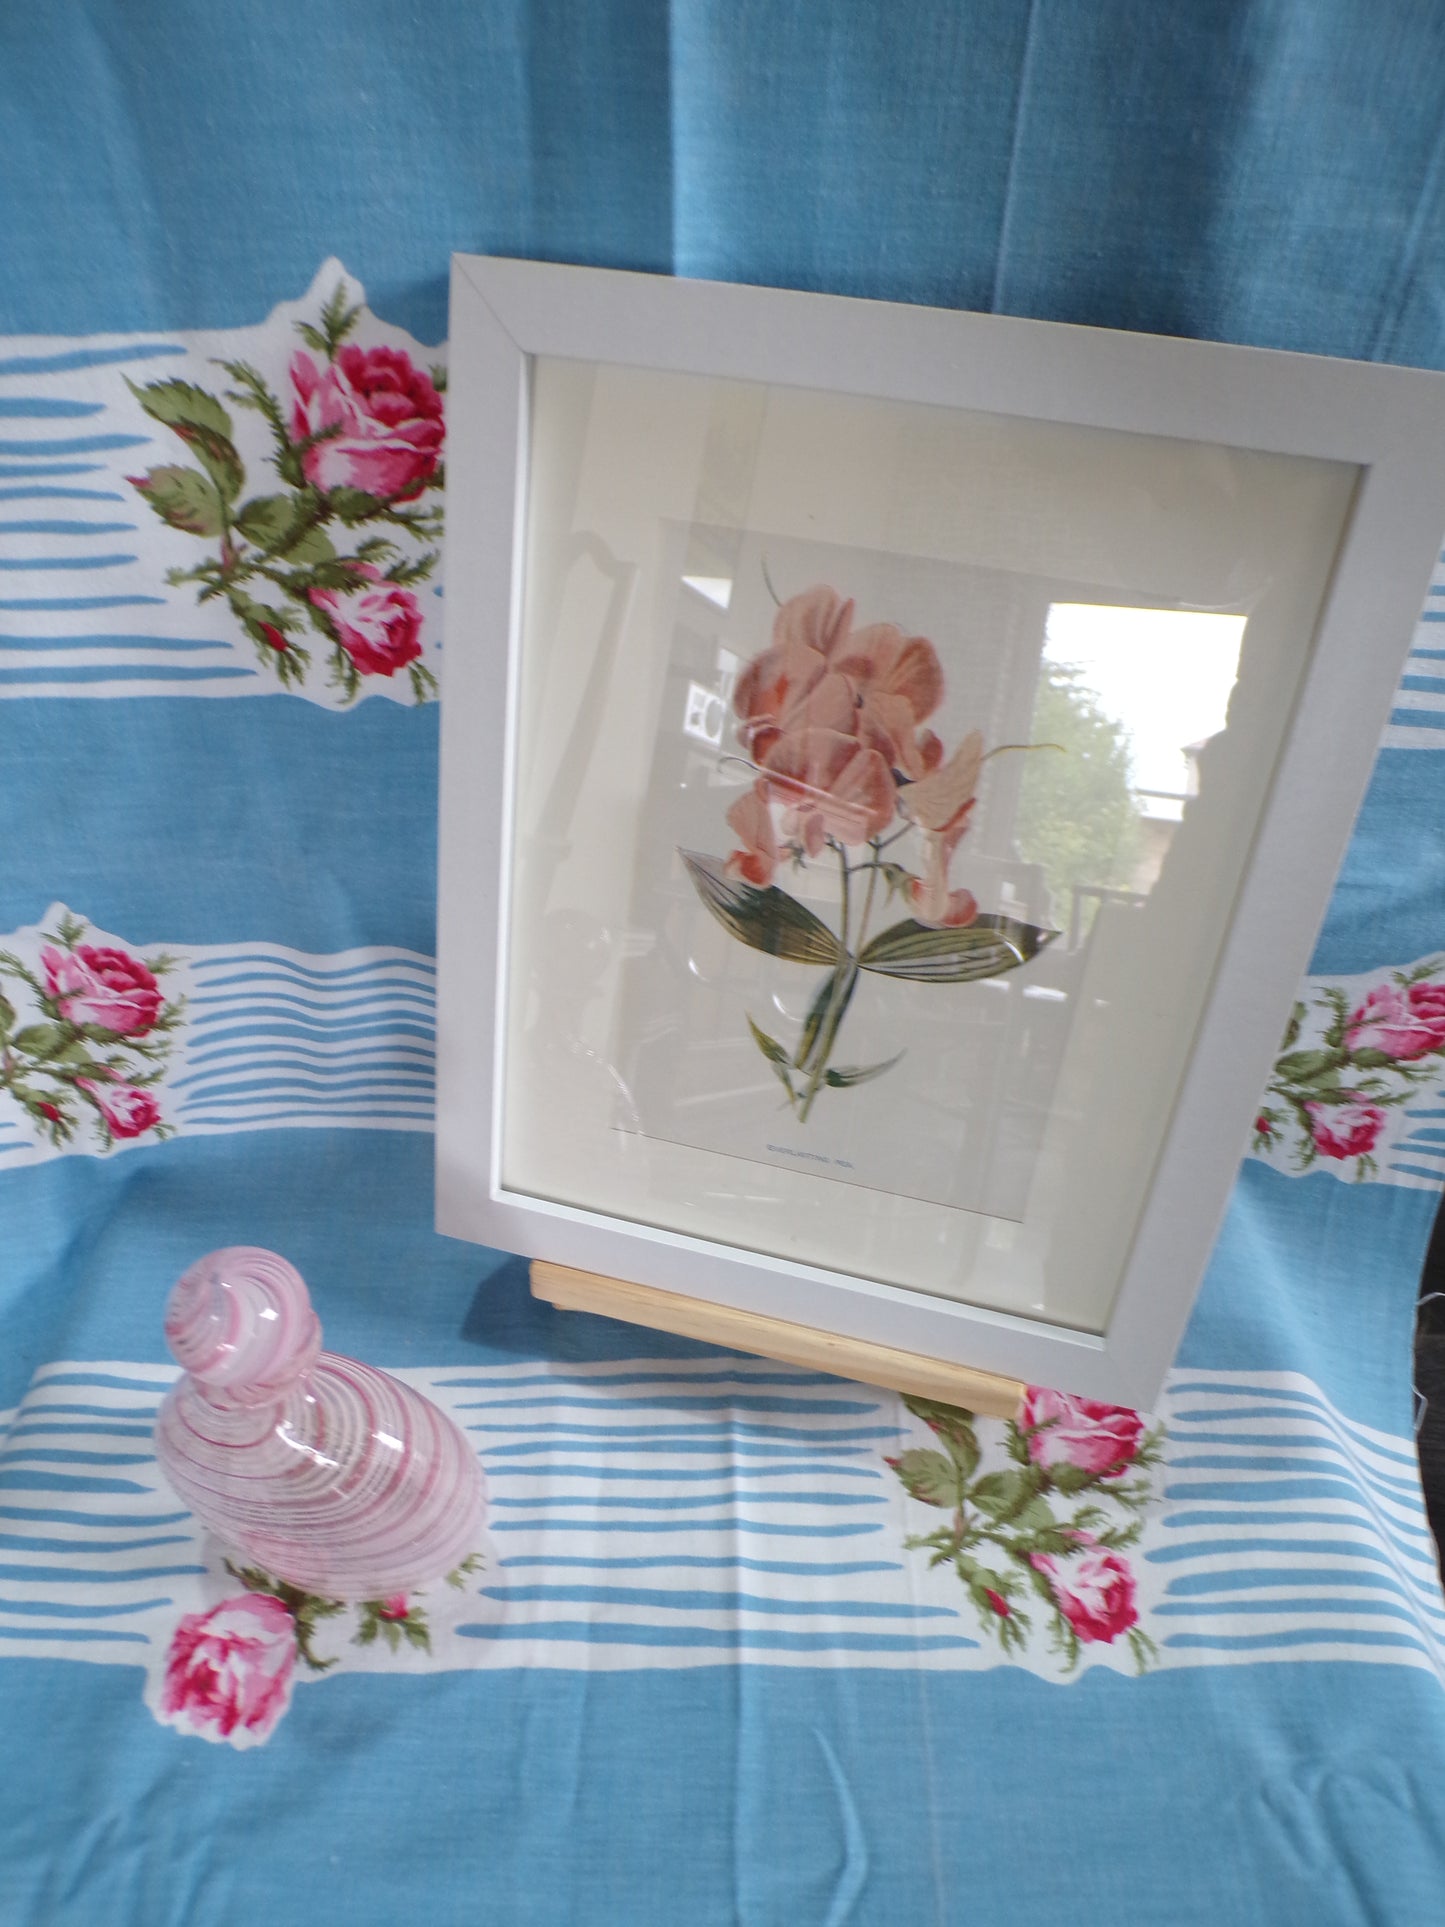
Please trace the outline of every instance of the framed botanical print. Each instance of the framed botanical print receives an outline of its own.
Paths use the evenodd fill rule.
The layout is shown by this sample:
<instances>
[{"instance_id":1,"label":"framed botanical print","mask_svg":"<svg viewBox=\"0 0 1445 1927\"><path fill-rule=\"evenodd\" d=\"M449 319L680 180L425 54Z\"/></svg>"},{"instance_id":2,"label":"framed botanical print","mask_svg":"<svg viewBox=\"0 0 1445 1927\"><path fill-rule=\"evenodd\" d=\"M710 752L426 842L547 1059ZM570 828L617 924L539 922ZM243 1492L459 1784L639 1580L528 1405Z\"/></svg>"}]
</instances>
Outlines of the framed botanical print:
<instances>
[{"instance_id":1,"label":"framed botanical print","mask_svg":"<svg viewBox=\"0 0 1445 1927\"><path fill-rule=\"evenodd\" d=\"M1358 800L1445 522L1445 378L1409 371L820 296L462 256L454 263L440 886L438 1228L657 1293L1125 1404L1149 1404L1176 1347Z\"/></svg>"}]
</instances>

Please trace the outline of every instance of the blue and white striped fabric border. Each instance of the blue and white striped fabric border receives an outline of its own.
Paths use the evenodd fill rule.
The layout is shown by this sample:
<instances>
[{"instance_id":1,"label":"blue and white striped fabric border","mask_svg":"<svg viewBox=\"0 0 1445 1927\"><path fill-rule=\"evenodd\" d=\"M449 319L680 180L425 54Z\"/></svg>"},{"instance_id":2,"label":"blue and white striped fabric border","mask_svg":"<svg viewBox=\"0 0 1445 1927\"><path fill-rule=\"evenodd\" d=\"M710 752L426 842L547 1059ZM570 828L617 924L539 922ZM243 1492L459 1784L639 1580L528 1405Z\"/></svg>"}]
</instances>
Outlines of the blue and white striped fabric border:
<instances>
[{"instance_id":1,"label":"blue and white striped fabric border","mask_svg":"<svg viewBox=\"0 0 1445 1927\"><path fill-rule=\"evenodd\" d=\"M883 1456L928 1437L895 1395L754 1359L715 1357L405 1370L397 1374L447 1408L476 1440L490 1484L485 1566L459 1592L438 1586L425 1596L432 1653L339 1644L337 1671L501 1667L680 1668L734 1658L784 1665L993 1667L1008 1662L1057 1679L1061 1662L1041 1649L1007 1662L980 1630L955 1575L903 1541L938 1524L938 1513L906 1497ZM1300 1375L1175 1372L1159 1414L1170 1434L1160 1496L1134 1555L1141 1626L1157 1643L1161 1667L1347 1659L1411 1665L1445 1678L1445 1617L1410 1442L1349 1421ZM151 1450L151 1426L170 1368L114 1361L58 1363L39 1370L20 1408L0 1416L0 1653L143 1665L155 1680L178 1618L237 1591L211 1544L163 1483ZM1084 1664L1129 1669L1128 1654L1101 1644L1084 1646ZM1001 1425L980 1422L985 1454L1000 1449Z\"/></svg>"},{"instance_id":2,"label":"blue and white striped fabric border","mask_svg":"<svg viewBox=\"0 0 1445 1927\"><path fill-rule=\"evenodd\" d=\"M1382 748L1445 749L1445 552L1437 565L1381 743Z\"/></svg>"},{"instance_id":3,"label":"blue and white striped fabric border","mask_svg":"<svg viewBox=\"0 0 1445 1927\"><path fill-rule=\"evenodd\" d=\"M1163 1506L1147 1530L1143 1558L1165 1581L1154 1597L1152 1621L1165 1663L1222 1658L1392 1659L1429 1668L1445 1682L1445 1613L1433 1544L1423 1510L1414 1443L1347 1420L1310 1381L1295 1373L1172 1372L1164 1406L1170 1437Z\"/></svg>"},{"instance_id":4,"label":"blue and white striped fabric border","mask_svg":"<svg viewBox=\"0 0 1445 1927\"><path fill-rule=\"evenodd\" d=\"M0 359L0 697L50 697L279 695L286 693L220 601L198 606L195 585L167 585L167 569L193 567L200 556L195 539L160 525L128 477L181 458L180 443L146 415L126 385L178 377L218 394L231 385L218 360L243 360L257 366L284 395L289 358L300 345L293 326L297 317L312 320L341 279L362 300L361 288L334 259L323 266L303 300L281 305L259 326L221 332L139 336L10 338ZM231 407L237 441L258 494L266 492L268 433L256 415ZM366 344L400 347L421 364L445 363L445 348L424 351L412 338L366 314L357 335ZM422 662L435 671L440 645L440 588L423 589ZM412 702L406 677L365 677L362 694ZM315 672L295 694L332 708L342 698Z\"/></svg>"},{"instance_id":5,"label":"blue and white striped fabric border","mask_svg":"<svg viewBox=\"0 0 1445 1927\"><path fill-rule=\"evenodd\" d=\"M187 957L194 987L183 1068L166 1082L177 1132L188 1134L280 1127L351 1127L430 1130L434 1098L435 967L432 958L403 949L371 948L318 957L266 943L191 951Z\"/></svg>"},{"instance_id":6,"label":"blue and white striped fabric border","mask_svg":"<svg viewBox=\"0 0 1445 1927\"><path fill-rule=\"evenodd\" d=\"M1393 1181L1436 1190L1445 1184L1445 1108L1439 1104L1440 1092L1433 1092L1426 1103L1404 1108L1401 1114L1405 1128L1393 1146L1394 1153L1388 1165L1388 1172Z\"/></svg>"}]
</instances>

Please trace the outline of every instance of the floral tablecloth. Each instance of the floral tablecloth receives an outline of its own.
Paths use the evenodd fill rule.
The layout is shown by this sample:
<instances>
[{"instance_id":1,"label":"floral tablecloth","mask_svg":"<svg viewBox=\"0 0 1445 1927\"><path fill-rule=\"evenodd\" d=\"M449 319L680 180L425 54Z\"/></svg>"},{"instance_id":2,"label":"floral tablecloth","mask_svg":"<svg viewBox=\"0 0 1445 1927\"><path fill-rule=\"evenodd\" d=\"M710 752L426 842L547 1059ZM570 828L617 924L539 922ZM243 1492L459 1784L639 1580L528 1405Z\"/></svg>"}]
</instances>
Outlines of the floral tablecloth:
<instances>
[{"instance_id":1,"label":"floral tablecloth","mask_svg":"<svg viewBox=\"0 0 1445 1927\"><path fill-rule=\"evenodd\" d=\"M0 1468L0 1919L17 1923L465 1920L610 1923L1434 1919L1445 1861L1445 1611L1416 1475L1409 1369L1414 1290L1445 1174L1445 912L1437 826L1445 811L1445 563L1422 615L1365 807L1260 1113L1205 1289L1156 1413L1137 1415L1034 1388L1013 1424L537 1305L520 1261L439 1238L431 1228L437 710L444 691L445 243L604 258L767 277L769 249L731 258L726 199L763 191L711 93L674 91L676 155L713 143L716 173L678 176L672 256L653 263L658 23L581 9L563 53L530 11L440 9L439 39L366 5L327 44L365 50L368 74L301 96L298 61L257 51L281 17L246 5L226 24L206 110L155 91L208 44L189 11L123 45L79 13L9 36L25 191L6 190L32 330L0 341ZM150 1431L172 1373L160 1332L166 1290L197 1254L241 1241L280 1249L305 1273L330 1345L392 1369L454 1413L484 1462L489 1512L473 1557L426 1592L342 1607L226 1558L165 1486ZM446 146L428 227L379 232L392 182L373 123L393 88ZM870 101L904 98L898 63L861 26L829 43L830 88L862 104L874 162L894 151ZM553 137L482 134L491 225L452 206L478 98L500 113L516 70ZM236 200L229 247L158 148L167 112ZM912 295L989 302L930 262L928 235L964 231L945 199L911 215ZM722 23L706 9L675 23L674 72L741 73ZM962 60L948 22L918 10L910 72ZM1029 57L1056 86L1081 25L1066 8ZM45 243L62 188L90 210L72 250ZM806 26L790 13L775 56L799 100ZM1414 339L1403 292L1391 334L1310 342L1374 353ZM1002 74L1026 52L1013 41L969 53ZM58 139L77 103L94 108L86 139ZM846 289L845 250L811 278ZM852 181L855 253L868 195Z\"/></svg>"}]
</instances>

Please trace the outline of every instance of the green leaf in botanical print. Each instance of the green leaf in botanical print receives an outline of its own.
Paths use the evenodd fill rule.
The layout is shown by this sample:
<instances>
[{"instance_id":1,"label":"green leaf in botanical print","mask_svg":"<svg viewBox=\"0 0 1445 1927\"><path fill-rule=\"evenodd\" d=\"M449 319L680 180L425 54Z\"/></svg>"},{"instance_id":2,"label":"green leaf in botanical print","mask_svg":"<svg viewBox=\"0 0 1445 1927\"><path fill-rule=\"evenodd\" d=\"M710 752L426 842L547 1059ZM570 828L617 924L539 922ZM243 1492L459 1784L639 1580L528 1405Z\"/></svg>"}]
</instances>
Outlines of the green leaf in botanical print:
<instances>
[{"instance_id":1,"label":"green leaf in botanical print","mask_svg":"<svg viewBox=\"0 0 1445 1927\"><path fill-rule=\"evenodd\" d=\"M858 981L857 964L851 963L840 979L838 973L823 979L806 1016L794 1062L798 1070L805 1072L811 1070L813 1057L824 1038L824 1021L830 1019L835 1032L847 1010Z\"/></svg>"},{"instance_id":2,"label":"green leaf in botanical print","mask_svg":"<svg viewBox=\"0 0 1445 1927\"><path fill-rule=\"evenodd\" d=\"M181 379L153 383L143 388L127 383L147 414L172 429L204 465L221 494L228 500L234 500L244 484L244 470L234 443L234 426L228 411L213 396Z\"/></svg>"},{"instance_id":3,"label":"green leaf in botanical print","mask_svg":"<svg viewBox=\"0 0 1445 1927\"><path fill-rule=\"evenodd\" d=\"M268 555L284 552L296 538L315 525L315 510L302 494L277 494L252 498L243 505L236 517L236 527L242 535Z\"/></svg>"},{"instance_id":4,"label":"green leaf in botanical print","mask_svg":"<svg viewBox=\"0 0 1445 1927\"><path fill-rule=\"evenodd\" d=\"M485 1557L479 1552L472 1552L458 1566L446 1575L446 1582L449 1587L458 1590L464 1590L466 1578L485 1568Z\"/></svg>"},{"instance_id":5,"label":"green leaf in botanical print","mask_svg":"<svg viewBox=\"0 0 1445 1927\"><path fill-rule=\"evenodd\" d=\"M979 1450L973 1414L967 1410L919 1396L909 1395L904 1398L904 1405L940 1438L964 1466L965 1476L970 1476L978 1463Z\"/></svg>"},{"instance_id":6,"label":"green leaf in botanical print","mask_svg":"<svg viewBox=\"0 0 1445 1927\"><path fill-rule=\"evenodd\" d=\"M32 1058L57 1058L63 1047L74 1034L74 1030L55 1022L44 1022L29 1025L20 1030L13 1039L15 1049Z\"/></svg>"},{"instance_id":7,"label":"green leaf in botanical print","mask_svg":"<svg viewBox=\"0 0 1445 1927\"><path fill-rule=\"evenodd\" d=\"M869 1066L844 1066L827 1068L823 1075L823 1082L831 1088L844 1089L868 1082L882 1075L899 1063L906 1052L900 1051L890 1058Z\"/></svg>"},{"instance_id":8,"label":"green leaf in botanical print","mask_svg":"<svg viewBox=\"0 0 1445 1927\"><path fill-rule=\"evenodd\" d=\"M1010 1470L991 1473L978 1480L970 1493L975 1503L997 1521L1008 1519L1022 1512L1033 1495L1034 1489L1027 1473Z\"/></svg>"},{"instance_id":9,"label":"green leaf in botanical print","mask_svg":"<svg viewBox=\"0 0 1445 1927\"><path fill-rule=\"evenodd\" d=\"M1276 1074L1295 1083L1314 1083L1339 1069L1346 1060L1343 1051L1324 1049L1305 1049L1291 1052L1277 1061Z\"/></svg>"},{"instance_id":10,"label":"green leaf in botanical print","mask_svg":"<svg viewBox=\"0 0 1445 1927\"><path fill-rule=\"evenodd\" d=\"M179 531L203 537L219 536L224 525L224 511L221 498L213 481L196 470L174 465L163 465L150 469L144 477L130 478L160 519Z\"/></svg>"},{"instance_id":11,"label":"green leaf in botanical print","mask_svg":"<svg viewBox=\"0 0 1445 1927\"><path fill-rule=\"evenodd\" d=\"M159 381L140 387L127 379L127 384L147 414L157 421L174 429L201 427L228 438L233 437L234 427L230 414L221 403L205 391L180 379Z\"/></svg>"},{"instance_id":12,"label":"green leaf in botanical print","mask_svg":"<svg viewBox=\"0 0 1445 1927\"><path fill-rule=\"evenodd\" d=\"M858 955L861 969L917 982L962 983L997 976L1030 961L1058 934L1010 918L981 914L967 928L930 928L910 919L892 926L870 941Z\"/></svg>"},{"instance_id":13,"label":"green leaf in botanical print","mask_svg":"<svg viewBox=\"0 0 1445 1927\"><path fill-rule=\"evenodd\" d=\"M952 1509L962 1504L967 1477L957 1462L943 1453L925 1448L913 1448L889 1462L912 1497L930 1505Z\"/></svg>"},{"instance_id":14,"label":"green leaf in botanical print","mask_svg":"<svg viewBox=\"0 0 1445 1927\"><path fill-rule=\"evenodd\" d=\"M797 962L833 965L839 956L838 940L818 916L774 885L761 890L728 876L724 865L707 856L681 850L683 861L702 901L722 926L751 948Z\"/></svg>"},{"instance_id":15,"label":"green leaf in botanical print","mask_svg":"<svg viewBox=\"0 0 1445 1927\"><path fill-rule=\"evenodd\" d=\"M386 505L375 496L354 488L340 487L330 491L330 504L338 519L349 527L377 517L383 513Z\"/></svg>"},{"instance_id":16,"label":"green leaf in botanical print","mask_svg":"<svg viewBox=\"0 0 1445 1927\"><path fill-rule=\"evenodd\" d=\"M761 1029L749 1016L747 1021L754 1040L786 1090L790 1101L796 1096L791 1079L788 1054L780 1044Z\"/></svg>"}]
</instances>

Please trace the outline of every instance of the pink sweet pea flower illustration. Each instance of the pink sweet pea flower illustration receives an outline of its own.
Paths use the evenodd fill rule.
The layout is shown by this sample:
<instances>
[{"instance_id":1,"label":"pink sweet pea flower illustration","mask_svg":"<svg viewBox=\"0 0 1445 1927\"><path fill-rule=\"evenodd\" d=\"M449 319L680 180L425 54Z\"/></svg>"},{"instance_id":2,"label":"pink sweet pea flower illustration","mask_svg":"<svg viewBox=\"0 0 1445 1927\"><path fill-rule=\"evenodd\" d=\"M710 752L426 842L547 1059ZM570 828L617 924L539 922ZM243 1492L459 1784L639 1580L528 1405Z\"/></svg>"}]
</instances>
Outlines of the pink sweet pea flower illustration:
<instances>
[{"instance_id":1,"label":"pink sweet pea flower illustration","mask_svg":"<svg viewBox=\"0 0 1445 1927\"><path fill-rule=\"evenodd\" d=\"M1389 982L1373 988L1350 1018L1344 1041L1348 1051L1377 1050L1398 1061L1411 1061L1445 1048L1445 986L1422 982L1403 987Z\"/></svg>"},{"instance_id":2,"label":"pink sweet pea flower illustration","mask_svg":"<svg viewBox=\"0 0 1445 1927\"><path fill-rule=\"evenodd\" d=\"M420 605L410 589L385 582L374 565L360 564L353 571L359 580L380 585L348 593L315 587L307 592L311 603L331 619L341 646L360 673L389 677L422 654Z\"/></svg>"},{"instance_id":3,"label":"pink sweet pea flower illustration","mask_svg":"<svg viewBox=\"0 0 1445 1927\"><path fill-rule=\"evenodd\" d=\"M110 1073L116 1081L104 1084L83 1076L74 1078L75 1084L90 1100L101 1114L114 1137L120 1139L136 1138L160 1122L162 1114L157 1100L149 1089L133 1087L121 1081L116 1073Z\"/></svg>"},{"instance_id":4,"label":"pink sweet pea flower illustration","mask_svg":"<svg viewBox=\"0 0 1445 1927\"><path fill-rule=\"evenodd\" d=\"M784 805L782 828L784 838L800 843L809 856L818 855L830 837L844 846L859 846L882 834L895 818L897 794L888 764L877 750L865 747L858 739L827 728L809 728L776 738L762 762L768 795Z\"/></svg>"},{"instance_id":5,"label":"pink sweet pea flower illustration","mask_svg":"<svg viewBox=\"0 0 1445 1927\"><path fill-rule=\"evenodd\" d=\"M821 584L790 599L777 611L771 644L749 663L739 679L733 698L742 746L759 761L784 731L801 726L803 705L829 674L829 654L849 632L854 604ZM841 678L816 701L809 722L847 730L851 728L852 697Z\"/></svg>"},{"instance_id":6,"label":"pink sweet pea flower illustration","mask_svg":"<svg viewBox=\"0 0 1445 1927\"><path fill-rule=\"evenodd\" d=\"M406 501L418 496L437 470L444 440L443 401L432 381L400 349L341 346L334 361L319 368L310 355L297 351L290 368L295 400L290 428L298 441L331 427L340 431L306 449L301 465L308 481L323 491L346 486L385 500Z\"/></svg>"},{"instance_id":7,"label":"pink sweet pea flower illustration","mask_svg":"<svg viewBox=\"0 0 1445 1927\"><path fill-rule=\"evenodd\" d=\"M944 688L941 666L932 643L923 637L908 637L894 624L874 624L853 634L835 655L832 665L850 686L858 713L857 734L884 755L891 768L912 779L923 778L941 757L941 744L930 730L919 734L919 725L940 706Z\"/></svg>"},{"instance_id":8,"label":"pink sweet pea flower illustration","mask_svg":"<svg viewBox=\"0 0 1445 1927\"><path fill-rule=\"evenodd\" d=\"M67 953L48 946L40 953L48 991L56 1001L61 1016L74 1024L94 1024L118 1035L140 1037L150 1031L160 1013L164 999L154 975L144 963L119 948L80 943Z\"/></svg>"},{"instance_id":9,"label":"pink sweet pea flower illustration","mask_svg":"<svg viewBox=\"0 0 1445 1927\"><path fill-rule=\"evenodd\" d=\"M1084 1643L1110 1643L1137 1623L1136 1583L1129 1565L1118 1553L1098 1546L1087 1533L1075 1535L1084 1548L1080 1555L1066 1562L1052 1555L1032 1554L1029 1562L1047 1581L1057 1606L1079 1640Z\"/></svg>"},{"instance_id":10,"label":"pink sweet pea flower illustration","mask_svg":"<svg viewBox=\"0 0 1445 1927\"><path fill-rule=\"evenodd\" d=\"M772 643L743 671L733 698L743 744L761 763L781 736L819 727L853 736L881 756L889 769L920 778L940 760L941 746L930 730L919 734L918 727L943 699L943 676L933 644L923 637L907 637L893 624L876 624L852 633L853 602L824 585L816 585L782 605L775 618Z\"/></svg>"},{"instance_id":11,"label":"pink sweet pea flower illustration","mask_svg":"<svg viewBox=\"0 0 1445 1927\"><path fill-rule=\"evenodd\" d=\"M1310 1119L1311 1136L1318 1151L1325 1156L1340 1160L1365 1155L1373 1149L1387 1120L1385 1111L1378 1106L1359 1101L1338 1105L1328 1105L1311 1099L1303 1105Z\"/></svg>"},{"instance_id":12,"label":"pink sweet pea flower illustration","mask_svg":"<svg viewBox=\"0 0 1445 1927\"><path fill-rule=\"evenodd\" d=\"M977 917L977 900L966 890L950 891L947 874L952 855L967 829L984 760L982 733L976 730L968 732L951 758L902 790L903 807L922 831L925 851L923 876L909 879L908 892L918 921L935 926L967 926Z\"/></svg>"},{"instance_id":13,"label":"pink sweet pea flower illustration","mask_svg":"<svg viewBox=\"0 0 1445 1927\"><path fill-rule=\"evenodd\" d=\"M779 853L771 812L761 782L735 802L726 814L726 821L740 839L743 847L730 853L725 866L728 873L758 888L764 888L771 884Z\"/></svg>"},{"instance_id":14,"label":"pink sweet pea flower illustration","mask_svg":"<svg viewBox=\"0 0 1445 1927\"><path fill-rule=\"evenodd\" d=\"M1119 1478L1134 1460L1143 1436L1143 1421L1135 1410L1029 1385L1021 1404L1019 1424L1027 1435L1028 1454L1034 1463L1046 1468L1066 1464L1094 1475Z\"/></svg>"},{"instance_id":15,"label":"pink sweet pea flower illustration","mask_svg":"<svg viewBox=\"0 0 1445 1927\"><path fill-rule=\"evenodd\" d=\"M247 1593L226 1600L209 1612L187 1615L178 1623L167 1656L158 1714L163 1723L210 1740L243 1748L266 1741L289 1704L296 1653L295 1624L283 1602L267 1594Z\"/></svg>"}]
</instances>

